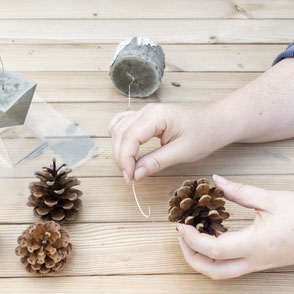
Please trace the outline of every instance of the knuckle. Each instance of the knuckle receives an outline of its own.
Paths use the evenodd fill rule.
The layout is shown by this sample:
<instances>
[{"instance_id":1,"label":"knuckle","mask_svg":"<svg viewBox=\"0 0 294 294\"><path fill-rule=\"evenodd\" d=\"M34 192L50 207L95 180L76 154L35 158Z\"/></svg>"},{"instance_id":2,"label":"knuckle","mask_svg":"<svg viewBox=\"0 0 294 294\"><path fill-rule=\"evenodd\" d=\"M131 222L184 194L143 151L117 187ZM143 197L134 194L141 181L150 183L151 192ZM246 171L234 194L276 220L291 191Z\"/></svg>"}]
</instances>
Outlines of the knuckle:
<instances>
[{"instance_id":1,"label":"knuckle","mask_svg":"<svg viewBox=\"0 0 294 294\"><path fill-rule=\"evenodd\" d=\"M210 252L211 259L212 258L218 260L223 258L223 253L221 249L219 248L213 247Z\"/></svg>"},{"instance_id":2,"label":"knuckle","mask_svg":"<svg viewBox=\"0 0 294 294\"><path fill-rule=\"evenodd\" d=\"M153 171L156 172L160 171L161 169L161 165L159 161L155 156L151 156L149 162Z\"/></svg>"},{"instance_id":3,"label":"knuckle","mask_svg":"<svg viewBox=\"0 0 294 294\"><path fill-rule=\"evenodd\" d=\"M123 138L124 140L129 141L133 139L136 135L134 130L130 129L128 130L124 133Z\"/></svg>"}]
</instances>

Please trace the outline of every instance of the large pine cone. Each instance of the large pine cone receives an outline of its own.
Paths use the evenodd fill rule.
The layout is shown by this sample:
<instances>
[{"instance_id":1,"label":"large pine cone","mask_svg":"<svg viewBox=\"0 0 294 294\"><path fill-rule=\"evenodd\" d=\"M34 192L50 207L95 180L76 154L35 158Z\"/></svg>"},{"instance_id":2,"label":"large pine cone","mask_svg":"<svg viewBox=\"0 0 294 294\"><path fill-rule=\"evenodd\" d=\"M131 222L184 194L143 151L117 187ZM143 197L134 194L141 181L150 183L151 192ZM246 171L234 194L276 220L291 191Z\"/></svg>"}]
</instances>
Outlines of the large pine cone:
<instances>
[{"instance_id":1,"label":"large pine cone","mask_svg":"<svg viewBox=\"0 0 294 294\"><path fill-rule=\"evenodd\" d=\"M26 270L31 273L35 273L43 275L52 274L62 269L66 261L67 257L72 250L72 245L69 241L69 236L68 232L60 227L60 225L53 221L49 221L44 223L38 223L31 225L19 236L17 241L19 245L15 250L16 254L21 257L22 263L26 266Z\"/></svg>"},{"instance_id":2,"label":"large pine cone","mask_svg":"<svg viewBox=\"0 0 294 294\"><path fill-rule=\"evenodd\" d=\"M82 203L79 197L83 194L80 190L72 188L81 183L75 176L68 177L68 174L73 170L64 168L66 165L64 164L57 168L55 159L53 159L53 164L50 168L44 167L42 172L36 172L35 175L40 181L31 183L29 187L31 194L28 199L27 205L34 207L34 212L44 220L53 220L61 223L67 220L75 220Z\"/></svg>"},{"instance_id":3,"label":"large pine cone","mask_svg":"<svg viewBox=\"0 0 294 294\"><path fill-rule=\"evenodd\" d=\"M210 188L208 179L202 178L198 180L186 180L179 189L175 191L169 202L170 207L168 220L171 222L175 222L182 223L194 226L200 232L206 233L217 236L220 232L224 232L228 230L222 225L223 220L229 218L229 213L225 211L223 196L223 191L214 187Z\"/></svg>"}]
</instances>

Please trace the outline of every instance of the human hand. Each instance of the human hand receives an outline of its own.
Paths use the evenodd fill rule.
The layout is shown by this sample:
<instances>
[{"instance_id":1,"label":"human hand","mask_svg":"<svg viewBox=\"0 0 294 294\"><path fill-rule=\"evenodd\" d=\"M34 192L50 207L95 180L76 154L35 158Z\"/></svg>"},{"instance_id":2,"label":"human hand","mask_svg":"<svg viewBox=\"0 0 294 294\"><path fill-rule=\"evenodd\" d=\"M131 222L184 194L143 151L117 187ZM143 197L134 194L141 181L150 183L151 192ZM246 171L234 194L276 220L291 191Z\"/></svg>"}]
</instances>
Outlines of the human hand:
<instances>
[{"instance_id":1,"label":"human hand","mask_svg":"<svg viewBox=\"0 0 294 294\"><path fill-rule=\"evenodd\" d=\"M197 271L206 275L214 279L225 279L240 276L247 273L294 264L294 193L282 191L268 191L255 187L227 181L227 180L218 176L214 176L215 185L223 190L226 198L227 199L245 207L255 209L257 214L253 224L248 227L237 232L228 232L216 237L200 233L193 227L188 225L178 224L178 230L181 234L180 243L184 256L188 264Z\"/></svg>"},{"instance_id":2,"label":"human hand","mask_svg":"<svg viewBox=\"0 0 294 294\"><path fill-rule=\"evenodd\" d=\"M202 107L198 107L181 104L149 104L136 112L130 111L117 114L111 122L108 129L109 134L112 136L113 148L115 159L118 166L121 170L127 182L134 177L139 180L172 165L185 162L194 161L203 158L218 149L226 145L235 141L232 123L227 119L228 115L213 105L209 105ZM136 158L140 145L149 141L152 137L160 137L161 147L136 160Z\"/></svg>"}]
</instances>

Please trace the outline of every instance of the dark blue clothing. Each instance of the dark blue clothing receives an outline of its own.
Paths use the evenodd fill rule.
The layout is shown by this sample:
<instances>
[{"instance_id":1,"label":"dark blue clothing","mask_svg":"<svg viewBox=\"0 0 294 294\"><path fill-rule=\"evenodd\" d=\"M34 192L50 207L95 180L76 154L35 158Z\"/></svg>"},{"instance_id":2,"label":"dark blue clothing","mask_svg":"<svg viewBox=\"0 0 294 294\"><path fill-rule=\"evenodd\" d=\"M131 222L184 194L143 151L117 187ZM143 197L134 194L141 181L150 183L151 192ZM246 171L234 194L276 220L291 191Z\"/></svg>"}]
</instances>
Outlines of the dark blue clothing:
<instances>
[{"instance_id":1,"label":"dark blue clothing","mask_svg":"<svg viewBox=\"0 0 294 294\"><path fill-rule=\"evenodd\" d=\"M285 58L292 57L294 57L294 42L292 43L281 53L276 57L273 63L273 65L274 65L280 61Z\"/></svg>"}]
</instances>

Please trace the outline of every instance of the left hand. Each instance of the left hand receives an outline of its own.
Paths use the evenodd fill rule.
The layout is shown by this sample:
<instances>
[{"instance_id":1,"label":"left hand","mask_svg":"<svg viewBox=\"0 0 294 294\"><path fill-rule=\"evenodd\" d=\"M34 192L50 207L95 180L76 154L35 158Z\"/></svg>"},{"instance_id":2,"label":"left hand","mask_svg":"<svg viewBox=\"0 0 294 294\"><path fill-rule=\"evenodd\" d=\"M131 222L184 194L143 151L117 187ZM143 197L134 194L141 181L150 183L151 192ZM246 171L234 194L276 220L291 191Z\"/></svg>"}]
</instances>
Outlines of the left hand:
<instances>
[{"instance_id":1,"label":"left hand","mask_svg":"<svg viewBox=\"0 0 294 294\"><path fill-rule=\"evenodd\" d=\"M225 179L218 176L214 176L215 185L223 190L226 198L231 201L248 208L255 209L257 214L253 224L248 227L237 232L228 232L216 237L199 232L193 227L188 225L178 224L178 230L182 237L180 240L180 245L187 263L197 271L217 280L236 277L247 273L294 264L294 193L282 191L270 191L251 186L243 185L238 183L230 182Z\"/></svg>"}]
</instances>

